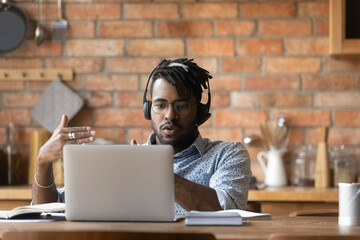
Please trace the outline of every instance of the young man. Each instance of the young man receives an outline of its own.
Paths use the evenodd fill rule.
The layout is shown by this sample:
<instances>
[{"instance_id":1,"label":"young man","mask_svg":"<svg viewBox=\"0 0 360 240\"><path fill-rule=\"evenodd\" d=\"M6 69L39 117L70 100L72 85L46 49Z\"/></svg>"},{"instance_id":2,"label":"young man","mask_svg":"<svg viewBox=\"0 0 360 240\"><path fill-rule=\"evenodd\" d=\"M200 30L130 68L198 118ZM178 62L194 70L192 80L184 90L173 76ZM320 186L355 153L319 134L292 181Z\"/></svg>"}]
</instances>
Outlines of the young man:
<instances>
[{"instance_id":1,"label":"young man","mask_svg":"<svg viewBox=\"0 0 360 240\"><path fill-rule=\"evenodd\" d=\"M149 78L144 95L144 118L151 120L154 132L149 138L147 144L171 144L174 149L174 161L176 214L192 210L206 211L236 208L245 209L247 201L247 195L251 173L248 153L242 144L234 142L213 141L201 137L197 127L210 117L209 111L211 95L209 91L206 105L201 102L203 89L209 89L209 81L211 77L208 72L200 67L191 60L184 58L172 60L164 60L154 69ZM50 140L40 150L33 188L33 197L34 203L40 203L54 201L63 201L63 189L57 191L53 181L51 162L61 157L61 151L64 144L93 142L94 134L89 128L66 128L67 120L64 116L62 121ZM149 102L147 99L148 85L151 80ZM136 140L132 140L130 144L136 144Z\"/></svg>"}]
</instances>

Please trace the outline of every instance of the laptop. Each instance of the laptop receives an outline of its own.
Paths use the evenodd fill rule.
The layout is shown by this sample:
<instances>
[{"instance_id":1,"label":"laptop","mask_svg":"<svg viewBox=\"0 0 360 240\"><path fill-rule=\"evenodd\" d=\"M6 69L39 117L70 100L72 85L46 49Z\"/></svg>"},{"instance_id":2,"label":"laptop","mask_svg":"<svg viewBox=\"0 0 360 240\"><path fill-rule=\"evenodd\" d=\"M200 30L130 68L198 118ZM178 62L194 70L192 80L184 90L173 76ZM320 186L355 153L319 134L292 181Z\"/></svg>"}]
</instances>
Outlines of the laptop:
<instances>
[{"instance_id":1,"label":"laptop","mask_svg":"<svg viewBox=\"0 0 360 240\"><path fill-rule=\"evenodd\" d=\"M175 221L174 204L173 148L169 145L157 145L153 146L137 145L65 145L63 151L64 166L65 202L65 215L67 220L76 221L170 221Z\"/></svg>"}]
</instances>

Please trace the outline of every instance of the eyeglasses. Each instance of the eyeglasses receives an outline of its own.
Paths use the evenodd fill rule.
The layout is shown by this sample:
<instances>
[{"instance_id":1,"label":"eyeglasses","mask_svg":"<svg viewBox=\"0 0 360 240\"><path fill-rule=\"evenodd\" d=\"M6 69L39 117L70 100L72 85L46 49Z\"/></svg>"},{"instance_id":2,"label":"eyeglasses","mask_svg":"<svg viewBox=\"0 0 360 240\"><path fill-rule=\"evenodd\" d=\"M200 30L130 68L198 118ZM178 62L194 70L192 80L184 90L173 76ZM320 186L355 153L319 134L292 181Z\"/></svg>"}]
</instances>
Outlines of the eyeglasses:
<instances>
[{"instance_id":1,"label":"eyeglasses","mask_svg":"<svg viewBox=\"0 0 360 240\"><path fill-rule=\"evenodd\" d=\"M174 106L175 112L180 115L184 115L189 113L191 110L192 104L190 101L186 100L178 100L172 103L170 103L160 100L162 101L154 101L152 104L152 109L155 113L159 114L163 114L167 111L170 104L173 104Z\"/></svg>"}]
</instances>

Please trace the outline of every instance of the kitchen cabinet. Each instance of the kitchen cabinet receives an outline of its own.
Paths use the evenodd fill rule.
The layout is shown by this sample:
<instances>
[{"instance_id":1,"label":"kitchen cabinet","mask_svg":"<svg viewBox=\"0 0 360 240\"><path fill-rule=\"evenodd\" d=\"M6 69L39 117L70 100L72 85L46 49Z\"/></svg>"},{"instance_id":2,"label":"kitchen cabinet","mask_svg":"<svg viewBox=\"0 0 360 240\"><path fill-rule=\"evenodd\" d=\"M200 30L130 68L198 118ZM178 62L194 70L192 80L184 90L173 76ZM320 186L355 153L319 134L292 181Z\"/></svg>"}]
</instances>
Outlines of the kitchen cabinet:
<instances>
[{"instance_id":1,"label":"kitchen cabinet","mask_svg":"<svg viewBox=\"0 0 360 240\"><path fill-rule=\"evenodd\" d=\"M358 13L360 5L360 2L357 0L330 0L330 40L330 54L344 55L347 54L360 54L360 32L359 21L360 17Z\"/></svg>"},{"instance_id":2,"label":"kitchen cabinet","mask_svg":"<svg viewBox=\"0 0 360 240\"><path fill-rule=\"evenodd\" d=\"M248 203L259 203L261 212L273 214L271 215L275 216L288 216L291 211L300 210L330 209L338 209L338 188L327 188L319 189L311 187L289 187L270 188L266 188L262 190L250 190L248 196Z\"/></svg>"}]
</instances>

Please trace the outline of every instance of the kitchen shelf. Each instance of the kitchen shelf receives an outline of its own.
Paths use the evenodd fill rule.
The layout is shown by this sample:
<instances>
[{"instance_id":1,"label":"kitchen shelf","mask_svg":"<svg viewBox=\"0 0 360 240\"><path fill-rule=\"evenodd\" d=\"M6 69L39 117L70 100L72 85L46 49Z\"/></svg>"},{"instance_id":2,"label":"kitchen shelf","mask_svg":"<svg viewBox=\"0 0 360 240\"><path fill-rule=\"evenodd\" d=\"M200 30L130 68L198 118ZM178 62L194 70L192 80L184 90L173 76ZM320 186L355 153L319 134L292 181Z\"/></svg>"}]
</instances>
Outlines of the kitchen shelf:
<instances>
[{"instance_id":1,"label":"kitchen shelf","mask_svg":"<svg viewBox=\"0 0 360 240\"><path fill-rule=\"evenodd\" d=\"M74 78L74 73L72 69L68 69L60 68L58 69L0 69L0 81L50 81L55 80L58 76L59 78L60 76L63 81L72 81Z\"/></svg>"}]
</instances>

